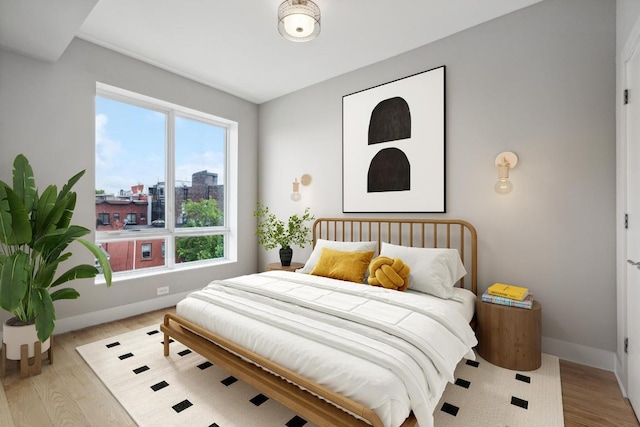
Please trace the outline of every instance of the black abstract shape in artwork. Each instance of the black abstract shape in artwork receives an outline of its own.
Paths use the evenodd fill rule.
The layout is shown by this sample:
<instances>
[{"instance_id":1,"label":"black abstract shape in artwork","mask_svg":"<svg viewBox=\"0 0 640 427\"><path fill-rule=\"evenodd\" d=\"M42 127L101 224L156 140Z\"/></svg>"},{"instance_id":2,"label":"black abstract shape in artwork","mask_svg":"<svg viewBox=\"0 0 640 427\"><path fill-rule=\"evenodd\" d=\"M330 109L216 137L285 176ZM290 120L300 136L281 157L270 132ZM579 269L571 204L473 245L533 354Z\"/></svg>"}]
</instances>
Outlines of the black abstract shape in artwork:
<instances>
[{"instance_id":1,"label":"black abstract shape in artwork","mask_svg":"<svg viewBox=\"0 0 640 427\"><path fill-rule=\"evenodd\" d=\"M408 159L404 152L396 148L385 148L377 153L372 160L369 167L367 182L367 192L405 191L410 190L410 164Z\"/></svg>"},{"instance_id":2,"label":"black abstract shape in artwork","mask_svg":"<svg viewBox=\"0 0 640 427\"><path fill-rule=\"evenodd\" d=\"M382 101L376 105L371 114L368 137L368 145L404 139L411 138L411 115L409 106L403 98L399 97L393 97Z\"/></svg>"}]
</instances>

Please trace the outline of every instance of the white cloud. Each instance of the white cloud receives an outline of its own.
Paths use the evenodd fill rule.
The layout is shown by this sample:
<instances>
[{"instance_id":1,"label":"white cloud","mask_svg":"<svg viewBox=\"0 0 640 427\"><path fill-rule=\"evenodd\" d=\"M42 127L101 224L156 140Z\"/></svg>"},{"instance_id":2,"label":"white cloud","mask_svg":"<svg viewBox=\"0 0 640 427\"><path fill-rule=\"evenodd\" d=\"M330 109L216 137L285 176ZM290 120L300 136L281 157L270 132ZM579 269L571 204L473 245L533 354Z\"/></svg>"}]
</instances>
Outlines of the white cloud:
<instances>
[{"instance_id":1,"label":"white cloud","mask_svg":"<svg viewBox=\"0 0 640 427\"><path fill-rule=\"evenodd\" d=\"M187 162L177 166L176 171L176 179L180 185L184 181L188 181L187 185L190 185L191 179L193 173L206 170L210 172L218 174L218 184L224 184L224 157L222 153L209 151L204 153L195 153L190 156Z\"/></svg>"},{"instance_id":2,"label":"white cloud","mask_svg":"<svg viewBox=\"0 0 640 427\"><path fill-rule=\"evenodd\" d=\"M96 168L106 170L113 169L113 160L117 158L122 151L120 142L114 140L109 137L107 133L108 116L105 114L97 114L95 120L96 162Z\"/></svg>"},{"instance_id":3,"label":"white cloud","mask_svg":"<svg viewBox=\"0 0 640 427\"><path fill-rule=\"evenodd\" d=\"M150 142L144 140L135 140L135 146L131 146L131 142L126 140L122 141L113 139L109 133L114 132L114 125L109 123L109 118L107 114L101 113L95 116L96 170L96 188L104 190L108 194L117 194L121 190L129 190L131 186L140 183L145 185L145 189L159 181L164 181L164 152L149 149ZM180 162L177 167L175 177L179 186L184 185L191 185L192 173L206 170L218 174L218 184L224 184L224 171L225 159L222 152L210 151L189 153L188 157Z\"/></svg>"},{"instance_id":4,"label":"white cloud","mask_svg":"<svg viewBox=\"0 0 640 427\"><path fill-rule=\"evenodd\" d=\"M120 188L128 188L128 186L123 187L117 175L113 175L113 171L117 165L115 161L122 152L121 143L110 138L107 131L107 125L109 120L107 114L97 114L95 118L96 170L96 188L105 190L108 193L112 193Z\"/></svg>"}]
</instances>

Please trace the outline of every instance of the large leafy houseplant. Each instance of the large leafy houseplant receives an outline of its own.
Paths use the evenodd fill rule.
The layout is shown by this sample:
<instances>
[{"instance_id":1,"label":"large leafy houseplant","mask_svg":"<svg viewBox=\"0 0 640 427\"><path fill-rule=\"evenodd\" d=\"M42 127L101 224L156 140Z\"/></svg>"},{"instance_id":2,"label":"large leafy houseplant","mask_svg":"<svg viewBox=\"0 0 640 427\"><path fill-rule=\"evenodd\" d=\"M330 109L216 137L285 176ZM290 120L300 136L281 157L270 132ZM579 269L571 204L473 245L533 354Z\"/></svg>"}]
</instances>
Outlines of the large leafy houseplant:
<instances>
[{"instance_id":1,"label":"large leafy houseplant","mask_svg":"<svg viewBox=\"0 0 640 427\"><path fill-rule=\"evenodd\" d=\"M74 288L59 286L72 280L95 277L100 271L93 265L83 264L73 266L56 277L57 268L73 255L67 249L71 243L78 242L89 250L97 260L102 269L107 287L111 284L111 268L105 253L97 245L81 237L90 233L90 229L70 224L76 203L76 193L70 190L84 174L85 169L71 177L58 193L56 185L50 185L39 195L33 171L26 157L21 154L14 159L12 187L0 180L0 307L12 314L25 324L35 323L38 339L43 342L53 333L56 317L53 302L62 299L76 299L80 295Z\"/></svg>"},{"instance_id":2,"label":"large leafy houseplant","mask_svg":"<svg viewBox=\"0 0 640 427\"><path fill-rule=\"evenodd\" d=\"M281 249L281 260L283 265L289 265L283 258L283 250L288 253L288 262L290 262L291 250L290 246L293 244L302 248L307 244L313 242L308 237L311 230L307 223L316 218L310 213L310 209L308 206L302 215L295 214L290 216L287 222L278 219L275 214L269 212L269 208L258 203L257 209L253 214L258 220L258 226L255 233L258 237L258 243L268 250L275 248L279 246Z\"/></svg>"}]
</instances>

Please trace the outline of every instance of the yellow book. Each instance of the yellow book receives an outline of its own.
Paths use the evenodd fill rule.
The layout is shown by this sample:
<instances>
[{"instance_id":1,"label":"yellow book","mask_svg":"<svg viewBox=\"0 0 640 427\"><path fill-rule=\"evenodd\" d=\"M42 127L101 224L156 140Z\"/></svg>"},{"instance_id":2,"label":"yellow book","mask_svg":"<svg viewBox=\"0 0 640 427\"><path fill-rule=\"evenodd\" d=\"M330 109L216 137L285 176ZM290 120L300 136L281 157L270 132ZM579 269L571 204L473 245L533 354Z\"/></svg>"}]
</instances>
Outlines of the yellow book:
<instances>
[{"instance_id":1,"label":"yellow book","mask_svg":"<svg viewBox=\"0 0 640 427\"><path fill-rule=\"evenodd\" d=\"M528 294L528 288L515 286L501 283L495 283L487 289L487 292L492 295L509 298L520 301L524 300Z\"/></svg>"}]
</instances>

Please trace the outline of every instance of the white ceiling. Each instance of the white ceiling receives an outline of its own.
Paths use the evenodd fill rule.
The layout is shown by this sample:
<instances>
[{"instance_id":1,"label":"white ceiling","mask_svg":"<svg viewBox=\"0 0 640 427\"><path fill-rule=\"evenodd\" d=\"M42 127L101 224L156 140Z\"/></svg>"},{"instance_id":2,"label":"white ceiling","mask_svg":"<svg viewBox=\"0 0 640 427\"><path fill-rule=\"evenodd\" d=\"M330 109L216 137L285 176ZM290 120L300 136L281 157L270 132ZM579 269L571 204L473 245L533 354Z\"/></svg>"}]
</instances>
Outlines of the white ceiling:
<instances>
[{"instance_id":1,"label":"white ceiling","mask_svg":"<svg viewBox=\"0 0 640 427\"><path fill-rule=\"evenodd\" d=\"M257 103L261 103L305 87L399 54L540 1L534 0L315 0L321 10L321 33L317 39L306 43L293 43L282 38L277 31L277 9L282 0L55 0L55 8L50 0L0 0L0 46L55 62L75 36L133 57Z\"/></svg>"},{"instance_id":2,"label":"white ceiling","mask_svg":"<svg viewBox=\"0 0 640 427\"><path fill-rule=\"evenodd\" d=\"M52 62L57 61L64 52L82 24L99 0L0 0L0 46L41 59Z\"/></svg>"}]
</instances>

